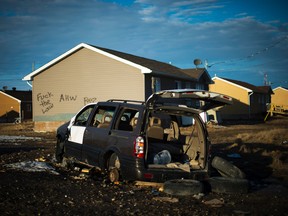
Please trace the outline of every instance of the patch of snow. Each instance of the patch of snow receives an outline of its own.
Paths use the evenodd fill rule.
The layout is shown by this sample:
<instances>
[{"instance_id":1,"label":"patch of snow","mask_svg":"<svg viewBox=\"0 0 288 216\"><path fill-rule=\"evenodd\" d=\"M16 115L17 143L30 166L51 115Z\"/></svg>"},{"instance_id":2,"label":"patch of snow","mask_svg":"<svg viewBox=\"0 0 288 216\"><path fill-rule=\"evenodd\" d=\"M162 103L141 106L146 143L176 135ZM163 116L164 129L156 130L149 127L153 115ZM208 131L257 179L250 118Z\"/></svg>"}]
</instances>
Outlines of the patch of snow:
<instances>
[{"instance_id":1,"label":"patch of snow","mask_svg":"<svg viewBox=\"0 0 288 216\"><path fill-rule=\"evenodd\" d=\"M14 145L22 145L16 142L30 141L29 140L35 141L39 141L43 139L39 137L32 137L20 136L16 136L10 135L12 136L6 135L0 135L0 144L10 143L14 143Z\"/></svg>"},{"instance_id":2,"label":"patch of snow","mask_svg":"<svg viewBox=\"0 0 288 216\"><path fill-rule=\"evenodd\" d=\"M28 172L49 172L56 175L59 175L59 173L55 171L55 170L52 166L45 162L31 161L24 161L26 162L21 162L10 164L3 165L7 168L10 169L20 170Z\"/></svg>"}]
</instances>

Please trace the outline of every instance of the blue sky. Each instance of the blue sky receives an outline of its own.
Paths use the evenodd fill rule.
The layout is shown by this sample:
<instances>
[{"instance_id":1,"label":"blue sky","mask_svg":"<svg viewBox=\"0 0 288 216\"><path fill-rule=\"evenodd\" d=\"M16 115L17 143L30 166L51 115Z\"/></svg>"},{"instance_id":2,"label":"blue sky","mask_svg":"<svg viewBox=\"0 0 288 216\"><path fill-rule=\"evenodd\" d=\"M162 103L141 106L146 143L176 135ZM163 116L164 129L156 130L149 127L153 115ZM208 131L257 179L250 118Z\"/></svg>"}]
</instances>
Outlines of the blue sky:
<instances>
[{"instance_id":1,"label":"blue sky","mask_svg":"<svg viewBox=\"0 0 288 216\"><path fill-rule=\"evenodd\" d=\"M265 73L272 84L272 88L279 86L288 87L288 7L286 1L278 0L181 0L176 1L168 0L39 0L0 0L0 90L3 86L14 87L20 90L27 90L31 88L21 79L31 72L33 67L36 69L82 42L116 50L172 64L180 68L195 68L194 59L201 59L203 64L198 67L204 67L205 63L209 66L207 69L212 78L215 74L220 77L240 80L256 85L263 85Z\"/></svg>"}]
</instances>

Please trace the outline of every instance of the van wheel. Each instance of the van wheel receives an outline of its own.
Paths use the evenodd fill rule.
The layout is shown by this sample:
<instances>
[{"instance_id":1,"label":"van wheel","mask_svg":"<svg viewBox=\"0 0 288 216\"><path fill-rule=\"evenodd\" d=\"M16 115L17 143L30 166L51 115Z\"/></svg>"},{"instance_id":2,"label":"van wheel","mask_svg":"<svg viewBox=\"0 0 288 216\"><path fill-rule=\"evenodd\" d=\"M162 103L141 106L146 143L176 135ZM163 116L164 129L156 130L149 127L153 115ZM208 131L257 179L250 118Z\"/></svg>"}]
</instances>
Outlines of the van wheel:
<instances>
[{"instance_id":1,"label":"van wheel","mask_svg":"<svg viewBox=\"0 0 288 216\"><path fill-rule=\"evenodd\" d=\"M58 137L57 140L55 154L55 158L57 163L61 163L63 159L64 149L64 141L62 140Z\"/></svg>"},{"instance_id":2,"label":"van wheel","mask_svg":"<svg viewBox=\"0 0 288 216\"><path fill-rule=\"evenodd\" d=\"M213 159L211 164L223 177L234 178L244 179L246 177L245 173L244 173L237 167L231 163L224 159L220 157L216 156Z\"/></svg>"},{"instance_id":3,"label":"van wheel","mask_svg":"<svg viewBox=\"0 0 288 216\"><path fill-rule=\"evenodd\" d=\"M246 179L240 179L221 177L212 177L209 179L209 183L211 187L211 191L216 193L235 194L244 194L248 193L249 185L249 181Z\"/></svg>"},{"instance_id":4,"label":"van wheel","mask_svg":"<svg viewBox=\"0 0 288 216\"><path fill-rule=\"evenodd\" d=\"M116 153L113 153L110 157L108 163L108 173L109 171L108 175L109 179L111 182L115 182L119 181L120 177L120 162L119 158Z\"/></svg>"},{"instance_id":5,"label":"van wheel","mask_svg":"<svg viewBox=\"0 0 288 216\"><path fill-rule=\"evenodd\" d=\"M177 195L184 196L193 195L201 193L203 193L204 188L203 184L199 181L190 179L174 179L176 180L171 180L164 182L163 191L168 194L171 195Z\"/></svg>"}]
</instances>

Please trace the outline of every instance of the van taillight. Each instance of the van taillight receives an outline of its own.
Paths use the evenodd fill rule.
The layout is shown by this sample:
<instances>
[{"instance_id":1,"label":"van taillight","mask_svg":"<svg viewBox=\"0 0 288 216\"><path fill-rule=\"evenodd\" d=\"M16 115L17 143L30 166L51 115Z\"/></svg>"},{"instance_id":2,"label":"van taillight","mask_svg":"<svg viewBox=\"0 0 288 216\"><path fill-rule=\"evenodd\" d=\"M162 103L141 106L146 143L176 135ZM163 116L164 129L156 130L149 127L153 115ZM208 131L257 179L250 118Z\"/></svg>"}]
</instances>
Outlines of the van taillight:
<instances>
[{"instance_id":1,"label":"van taillight","mask_svg":"<svg viewBox=\"0 0 288 216\"><path fill-rule=\"evenodd\" d=\"M140 137L137 137L134 143L134 154L139 158L144 158L144 141L143 137L139 136Z\"/></svg>"}]
</instances>

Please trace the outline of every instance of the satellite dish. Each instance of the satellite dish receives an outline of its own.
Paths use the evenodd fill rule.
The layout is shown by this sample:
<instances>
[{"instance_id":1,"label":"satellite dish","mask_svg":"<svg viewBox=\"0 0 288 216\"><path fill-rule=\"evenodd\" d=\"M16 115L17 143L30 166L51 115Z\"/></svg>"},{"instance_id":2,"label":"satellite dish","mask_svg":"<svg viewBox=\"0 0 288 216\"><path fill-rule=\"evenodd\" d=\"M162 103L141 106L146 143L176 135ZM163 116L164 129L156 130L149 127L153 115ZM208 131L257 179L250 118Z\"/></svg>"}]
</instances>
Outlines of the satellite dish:
<instances>
[{"instance_id":1,"label":"satellite dish","mask_svg":"<svg viewBox=\"0 0 288 216\"><path fill-rule=\"evenodd\" d=\"M196 59L194 60L194 64L197 68L198 65L202 64L201 60L200 59Z\"/></svg>"}]
</instances>

